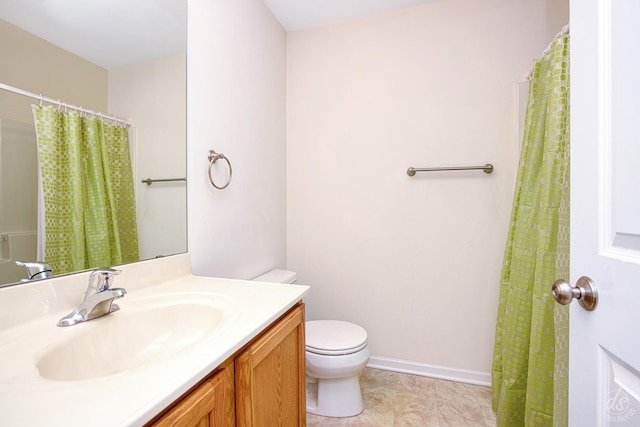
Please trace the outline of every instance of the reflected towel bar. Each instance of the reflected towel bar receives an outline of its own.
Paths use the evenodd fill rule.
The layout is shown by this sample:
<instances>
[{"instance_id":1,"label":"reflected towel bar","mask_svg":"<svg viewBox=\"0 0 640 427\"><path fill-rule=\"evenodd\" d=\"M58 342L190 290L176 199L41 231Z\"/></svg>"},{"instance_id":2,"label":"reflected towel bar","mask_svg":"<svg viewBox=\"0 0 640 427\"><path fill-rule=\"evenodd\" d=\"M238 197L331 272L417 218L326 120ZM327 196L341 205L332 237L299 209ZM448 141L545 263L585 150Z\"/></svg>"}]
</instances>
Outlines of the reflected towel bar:
<instances>
[{"instance_id":1,"label":"reflected towel bar","mask_svg":"<svg viewBox=\"0 0 640 427\"><path fill-rule=\"evenodd\" d=\"M492 173L494 169L493 165L488 163L488 164L481 166L471 166L449 167L445 167L423 168L416 168L410 167L407 171L407 175L414 176L418 172L427 172L450 171L473 170L482 170L488 174Z\"/></svg>"},{"instance_id":2,"label":"reflected towel bar","mask_svg":"<svg viewBox=\"0 0 640 427\"><path fill-rule=\"evenodd\" d=\"M141 182L147 184L149 187L152 183L159 182L163 182L186 181L186 177L182 178L162 179L153 179L149 178L142 180L141 181Z\"/></svg>"}]
</instances>

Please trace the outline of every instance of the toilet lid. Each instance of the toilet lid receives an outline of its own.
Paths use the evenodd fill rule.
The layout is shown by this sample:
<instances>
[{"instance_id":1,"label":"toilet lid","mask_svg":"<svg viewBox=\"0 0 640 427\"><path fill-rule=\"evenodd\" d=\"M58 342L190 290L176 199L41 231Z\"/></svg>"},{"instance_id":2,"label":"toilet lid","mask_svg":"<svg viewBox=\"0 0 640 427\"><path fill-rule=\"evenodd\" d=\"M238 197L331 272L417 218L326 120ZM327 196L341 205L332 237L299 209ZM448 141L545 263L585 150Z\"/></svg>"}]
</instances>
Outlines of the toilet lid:
<instances>
[{"instance_id":1,"label":"toilet lid","mask_svg":"<svg viewBox=\"0 0 640 427\"><path fill-rule=\"evenodd\" d=\"M324 355L340 355L351 354L361 350L367 345L367 333L365 329L355 324L343 321L331 320L306 321L306 339L305 337L306 350L313 353Z\"/></svg>"}]
</instances>

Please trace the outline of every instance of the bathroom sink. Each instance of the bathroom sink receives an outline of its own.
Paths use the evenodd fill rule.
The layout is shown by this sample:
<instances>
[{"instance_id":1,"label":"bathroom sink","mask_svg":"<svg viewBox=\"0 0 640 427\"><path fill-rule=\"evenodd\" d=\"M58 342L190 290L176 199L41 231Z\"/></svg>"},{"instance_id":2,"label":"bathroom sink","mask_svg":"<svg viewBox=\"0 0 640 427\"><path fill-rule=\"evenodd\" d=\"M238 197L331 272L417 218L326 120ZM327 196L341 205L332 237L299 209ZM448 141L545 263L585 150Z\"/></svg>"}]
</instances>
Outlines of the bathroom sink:
<instances>
[{"instance_id":1,"label":"bathroom sink","mask_svg":"<svg viewBox=\"0 0 640 427\"><path fill-rule=\"evenodd\" d=\"M64 331L70 335L46 350L38 360L36 366L41 377L51 380L62 381L87 380L113 375L172 357L197 345L219 329L224 322L224 310L216 305L194 300L171 302L165 299L155 303L127 306L122 302L120 311L79 325L73 326Z\"/></svg>"}]
</instances>

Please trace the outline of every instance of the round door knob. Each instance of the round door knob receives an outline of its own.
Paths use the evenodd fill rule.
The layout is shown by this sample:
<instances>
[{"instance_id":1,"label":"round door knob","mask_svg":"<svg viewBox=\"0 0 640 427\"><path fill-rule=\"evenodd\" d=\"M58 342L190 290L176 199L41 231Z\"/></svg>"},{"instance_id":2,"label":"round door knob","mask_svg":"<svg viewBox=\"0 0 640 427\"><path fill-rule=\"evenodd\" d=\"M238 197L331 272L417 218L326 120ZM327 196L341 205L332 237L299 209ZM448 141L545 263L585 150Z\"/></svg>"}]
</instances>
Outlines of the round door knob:
<instances>
[{"instance_id":1,"label":"round door knob","mask_svg":"<svg viewBox=\"0 0 640 427\"><path fill-rule=\"evenodd\" d=\"M569 283L561 279L554 282L552 286L552 293L556 301L561 304L566 305L570 303L575 298L584 309L588 311L592 311L596 308L598 299L598 293L595 283L588 277L584 276L579 278L575 286L570 285Z\"/></svg>"}]
</instances>

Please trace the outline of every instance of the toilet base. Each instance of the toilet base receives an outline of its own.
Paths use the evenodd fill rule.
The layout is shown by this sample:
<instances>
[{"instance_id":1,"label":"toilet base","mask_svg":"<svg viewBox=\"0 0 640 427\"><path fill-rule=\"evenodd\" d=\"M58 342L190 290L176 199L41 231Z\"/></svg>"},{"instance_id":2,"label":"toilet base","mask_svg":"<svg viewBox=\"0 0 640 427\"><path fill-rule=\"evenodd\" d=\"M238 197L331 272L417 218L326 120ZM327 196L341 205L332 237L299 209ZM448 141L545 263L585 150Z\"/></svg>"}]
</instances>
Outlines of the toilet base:
<instances>
[{"instance_id":1,"label":"toilet base","mask_svg":"<svg viewBox=\"0 0 640 427\"><path fill-rule=\"evenodd\" d=\"M312 414L330 417L348 417L360 414L364 408L358 374L352 376L340 378L318 379L307 376L307 385L306 396L307 400L306 411Z\"/></svg>"}]
</instances>

